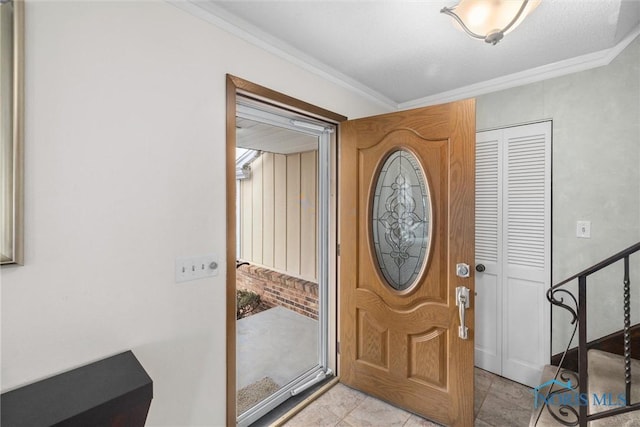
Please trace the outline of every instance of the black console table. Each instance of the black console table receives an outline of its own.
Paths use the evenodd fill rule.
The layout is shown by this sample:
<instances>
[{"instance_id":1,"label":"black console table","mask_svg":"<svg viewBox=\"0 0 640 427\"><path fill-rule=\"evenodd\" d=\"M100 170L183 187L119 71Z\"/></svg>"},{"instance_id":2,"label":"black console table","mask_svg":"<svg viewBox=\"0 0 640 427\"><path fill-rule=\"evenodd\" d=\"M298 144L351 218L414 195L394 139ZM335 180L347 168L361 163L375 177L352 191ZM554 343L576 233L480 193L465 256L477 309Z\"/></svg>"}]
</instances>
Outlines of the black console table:
<instances>
[{"instance_id":1,"label":"black console table","mask_svg":"<svg viewBox=\"0 0 640 427\"><path fill-rule=\"evenodd\" d=\"M131 351L122 353L31 384L5 393L0 396L0 423L1 427L90 426L135 427L144 426L153 395L151 379Z\"/></svg>"}]
</instances>

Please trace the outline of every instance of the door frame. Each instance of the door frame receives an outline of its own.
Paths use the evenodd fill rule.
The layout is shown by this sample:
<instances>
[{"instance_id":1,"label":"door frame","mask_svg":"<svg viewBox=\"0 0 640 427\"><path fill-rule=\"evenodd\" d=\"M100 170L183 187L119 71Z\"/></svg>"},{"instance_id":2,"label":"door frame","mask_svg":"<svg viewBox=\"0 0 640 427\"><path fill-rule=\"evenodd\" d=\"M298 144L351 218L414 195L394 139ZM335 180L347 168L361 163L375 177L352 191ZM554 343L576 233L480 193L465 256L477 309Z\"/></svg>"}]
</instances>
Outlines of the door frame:
<instances>
[{"instance_id":1,"label":"door frame","mask_svg":"<svg viewBox=\"0 0 640 427\"><path fill-rule=\"evenodd\" d=\"M262 102L336 124L346 121L347 117L341 115L232 75L227 73L226 78L226 209L227 222L226 233L226 329L226 426L235 426L237 417L236 410L236 306L236 194L235 160L236 138L236 115L237 95L241 95L258 100Z\"/></svg>"}]
</instances>

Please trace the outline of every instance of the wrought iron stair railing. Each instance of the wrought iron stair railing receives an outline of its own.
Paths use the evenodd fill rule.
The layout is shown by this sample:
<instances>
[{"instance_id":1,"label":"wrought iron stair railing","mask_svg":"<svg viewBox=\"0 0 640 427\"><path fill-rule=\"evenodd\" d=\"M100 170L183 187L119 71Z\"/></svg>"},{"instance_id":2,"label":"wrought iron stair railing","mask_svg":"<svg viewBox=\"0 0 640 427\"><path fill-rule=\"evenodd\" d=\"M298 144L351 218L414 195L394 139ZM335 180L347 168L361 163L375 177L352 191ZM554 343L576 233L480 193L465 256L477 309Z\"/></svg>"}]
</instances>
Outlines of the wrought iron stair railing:
<instances>
[{"instance_id":1,"label":"wrought iron stair railing","mask_svg":"<svg viewBox=\"0 0 640 427\"><path fill-rule=\"evenodd\" d=\"M555 414L548 405L546 406L553 417L563 425L586 427L588 422L621 414L640 409L640 402L631 403L631 344L630 265L629 256L640 250L640 241L618 253L551 287L547 292L547 298L551 303L568 311L572 317L571 323L574 327L569 343L563 354L554 378L557 379L558 375L563 375L562 366L577 329L578 335L578 386L579 396L588 395L588 363L587 354L589 347L587 340L587 278L593 274L619 261L624 263L623 291L624 349L624 365L625 399L624 405L600 412L590 414L588 405L581 402L577 411L571 407L562 407ZM563 286L578 279L578 299ZM570 298L565 303L565 297Z\"/></svg>"}]
</instances>

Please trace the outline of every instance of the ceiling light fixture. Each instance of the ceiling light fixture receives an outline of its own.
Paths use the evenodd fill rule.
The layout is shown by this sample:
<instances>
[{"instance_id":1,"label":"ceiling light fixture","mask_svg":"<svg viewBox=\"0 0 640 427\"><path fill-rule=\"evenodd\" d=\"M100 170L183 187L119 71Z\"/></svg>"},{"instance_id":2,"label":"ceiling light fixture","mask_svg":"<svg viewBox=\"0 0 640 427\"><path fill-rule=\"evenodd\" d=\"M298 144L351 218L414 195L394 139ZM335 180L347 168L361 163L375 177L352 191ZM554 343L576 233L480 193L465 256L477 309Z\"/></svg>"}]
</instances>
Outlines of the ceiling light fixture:
<instances>
[{"instance_id":1,"label":"ceiling light fixture","mask_svg":"<svg viewBox=\"0 0 640 427\"><path fill-rule=\"evenodd\" d=\"M515 29L539 4L541 0L461 0L458 4L452 7L442 7L441 12L452 17L470 37L483 40L488 43L495 45L507 34Z\"/></svg>"}]
</instances>

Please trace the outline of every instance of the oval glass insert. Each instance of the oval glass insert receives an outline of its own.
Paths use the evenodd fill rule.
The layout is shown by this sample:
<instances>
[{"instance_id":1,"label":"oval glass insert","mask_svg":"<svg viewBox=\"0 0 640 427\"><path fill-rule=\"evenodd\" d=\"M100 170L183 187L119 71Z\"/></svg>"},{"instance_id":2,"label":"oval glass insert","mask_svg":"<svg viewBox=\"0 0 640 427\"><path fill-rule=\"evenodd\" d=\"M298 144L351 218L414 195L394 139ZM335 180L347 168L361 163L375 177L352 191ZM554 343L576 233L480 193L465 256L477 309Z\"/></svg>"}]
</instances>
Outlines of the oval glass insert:
<instances>
[{"instance_id":1,"label":"oval glass insert","mask_svg":"<svg viewBox=\"0 0 640 427\"><path fill-rule=\"evenodd\" d=\"M400 149L391 153L384 162L375 181L375 190L373 204L372 232L375 252L379 269L389 285L395 290L402 291L412 287L417 280L427 260L430 241L431 202L426 177L414 154L404 149Z\"/></svg>"}]
</instances>

